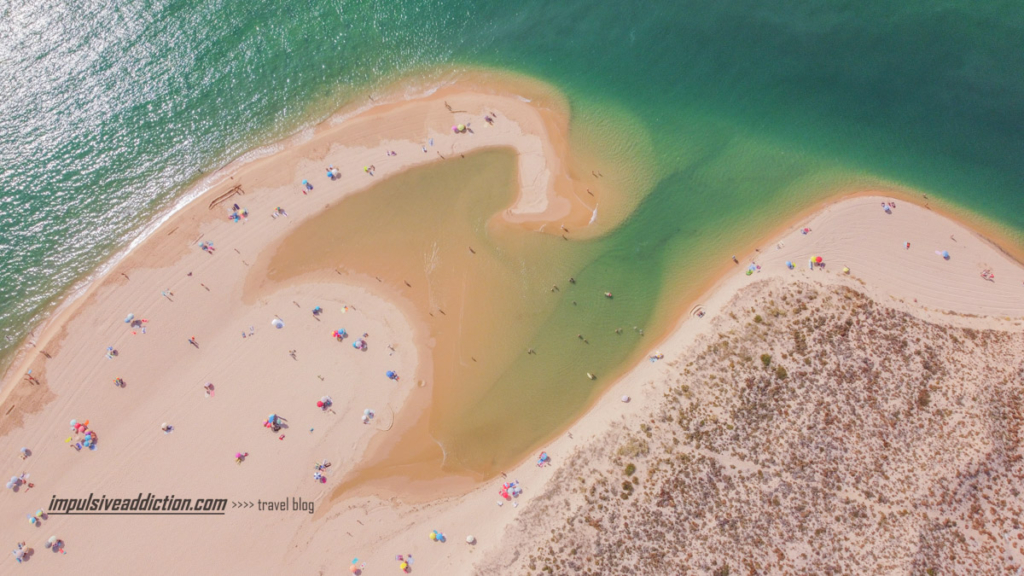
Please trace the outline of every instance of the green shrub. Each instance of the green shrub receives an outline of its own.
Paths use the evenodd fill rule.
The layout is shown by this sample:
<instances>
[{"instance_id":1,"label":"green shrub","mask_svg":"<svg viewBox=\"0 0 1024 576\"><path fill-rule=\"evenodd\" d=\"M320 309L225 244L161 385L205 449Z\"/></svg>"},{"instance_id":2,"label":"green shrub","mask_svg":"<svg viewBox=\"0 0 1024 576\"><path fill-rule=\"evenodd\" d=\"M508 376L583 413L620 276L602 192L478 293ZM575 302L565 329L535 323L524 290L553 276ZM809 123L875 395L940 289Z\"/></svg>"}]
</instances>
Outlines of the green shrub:
<instances>
[{"instance_id":1,"label":"green shrub","mask_svg":"<svg viewBox=\"0 0 1024 576\"><path fill-rule=\"evenodd\" d=\"M636 466L632 463L630 463L626 465L625 470L625 474L628 476L633 476L636 470Z\"/></svg>"},{"instance_id":2,"label":"green shrub","mask_svg":"<svg viewBox=\"0 0 1024 576\"><path fill-rule=\"evenodd\" d=\"M926 386L919 391L917 401L919 408L923 409L927 407L930 403L930 392Z\"/></svg>"},{"instance_id":3,"label":"green shrub","mask_svg":"<svg viewBox=\"0 0 1024 576\"><path fill-rule=\"evenodd\" d=\"M775 374L778 379L782 380L787 378L788 374L785 368L781 365L776 368Z\"/></svg>"},{"instance_id":4,"label":"green shrub","mask_svg":"<svg viewBox=\"0 0 1024 576\"><path fill-rule=\"evenodd\" d=\"M760 358L763 364L767 369L771 363L771 356L768 354L762 354Z\"/></svg>"}]
</instances>

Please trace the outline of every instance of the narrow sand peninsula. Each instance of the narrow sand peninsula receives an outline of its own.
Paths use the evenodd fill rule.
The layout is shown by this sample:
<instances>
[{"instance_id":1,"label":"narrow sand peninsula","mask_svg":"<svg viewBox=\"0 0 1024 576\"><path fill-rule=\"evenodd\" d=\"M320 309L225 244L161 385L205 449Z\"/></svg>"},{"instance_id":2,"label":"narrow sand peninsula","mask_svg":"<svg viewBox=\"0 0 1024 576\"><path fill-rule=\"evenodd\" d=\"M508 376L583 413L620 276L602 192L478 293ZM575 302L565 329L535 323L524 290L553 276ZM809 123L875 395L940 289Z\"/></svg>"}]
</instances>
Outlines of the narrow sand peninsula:
<instances>
[{"instance_id":1,"label":"narrow sand peninsula","mask_svg":"<svg viewBox=\"0 0 1024 576\"><path fill-rule=\"evenodd\" d=\"M137 573L139 565L165 573L325 573L347 570L356 556L367 575L399 570L396 555L413 556L412 572L466 574L489 554L516 547L515 521L577 446L598 436L623 417L645 413L664 392L652 383L664 378L664 364L645 362L619 383L566 435L550 442L551 467L537 467L532 460L465 495L417 504L360 496L327 507L325 499L335 481L358 460L371 438L387 431L426 370L420 329L389 303L359 287L316 279L244 300L245 271L263 249L327 205L387 174L481 147L508 146L519 151L522 193L508 217L534 221L572 215L572 202L559 195L558 178L568 177L557 150L545 144L557 129L536 107L512 95L452 89L357 115L275 155L242 168L155 233L39 338L36 349L9 375L0 431L0 463L12 474L28 473L27 482L0 501L0 512L16 539L34 550L28 562L38 572ZM831 206L808 223L811 233L793 232L753 254L762 271L745 276L742 264L699 304L706 316L689 318L660 348L668 359L678 357L740 288L765 277L851 286L919 318L971 327L1018 329L1024 312L1024 270L968 230L923 209L901 202L891 215L881 211L879 198L859 198ZM140 492L188 498L226 498L229 502L224 516L50 516L31 526L23 515L48 507L51 498L134 497ZM75 418L96 432L95 449L76 450L68 422ZM313 503L315 509L278 511L234 503L283 500ZM501 482L516 479L525 492L508 503L498 496ZM65 540L67 555L50 553L43 544L51 534ZM313 481L314 463L327 459L327 484ZM233 202L249 211L238 223L225 219ZM237 183L245 191L211 207L211 202ZM282 417L281 429L273 432L262 426L269 413ZM821 255L826 269L809 271L807 258ZM350 344L366 333L367 350L358 352ZM323 174L329 165L340 169L341 179L331 180ZM334 400L331 411L315 406L325 394ZM341 343L329 335L344 327L350 337ZM451 123L469 125L474 132L452 133ZM429 540L432 529L447 535L445 544ZM376 414L365 425L360 418L368 407ZM213 242L213 253L199 249L199 242ZM29 368L40 383L21 380ZM13 557L4 558L4 570L15 570ZM985 269L997 275L995 282L980 277ZM385 370L397 371L400 381L388 380ZM634 399L626 405L617 400L625 393ZM19 460L21 446L32 454ZM303 194L303 179L314 188ZM934 252L948 250L948 261Z\"/></svg>"},{"instance_id":2,"label":"narrow sand peninsula","mask_svg":"<svg viewBox=\"0 0 1024 576\"><path fill-rule=\"evenodd\" d=\"M565 104L538 86L518 86L515 92L465 81L421 97L381 102L368 110L346 112L307 135L282 144L279 153L247 164L225 168L210 191L170 219L63 313L53 319L6 376L0 434L0 462L11 475L27 475L0 503L0 511L35 552L29 562L41 571L83 570L87 573L135 573L141 564L208 573L272 572L284 567L313 511L260 511L246 507L244 517L235 503L292 498L315 503L357 462L372 437L391 429L408 395L430 390L416 385L430 373L424 334L391 304L359 287L343 284L332 273L268 292L244 291L246 272L263 250L322 209L395 173L489 147L511 147L519 157L520 195L503 217L514 222L589 221L591 209L575 198L569 166ZM228 516L200 517L49 516L33 526L24 514L48 509L51 498L136 497L140 491L161 497L229 499ZM42 545L51 534L65 540L67 556L53 557ZM85 435L71 431L71 420L89 424L95 446L83 446ZM314 480L315 462L330 461L325 484ZM274 432L263 425L272 413L280 419ZM339 328L349 333L342 342L330 336ZM316 404L327 395L333 401L327 410ZM340 561L340 557L315 554L322 561ZM359 339L367 343L363 351L352 346ZM0 561L13 567L14 557Z\"/></svg>"}]
</instances>

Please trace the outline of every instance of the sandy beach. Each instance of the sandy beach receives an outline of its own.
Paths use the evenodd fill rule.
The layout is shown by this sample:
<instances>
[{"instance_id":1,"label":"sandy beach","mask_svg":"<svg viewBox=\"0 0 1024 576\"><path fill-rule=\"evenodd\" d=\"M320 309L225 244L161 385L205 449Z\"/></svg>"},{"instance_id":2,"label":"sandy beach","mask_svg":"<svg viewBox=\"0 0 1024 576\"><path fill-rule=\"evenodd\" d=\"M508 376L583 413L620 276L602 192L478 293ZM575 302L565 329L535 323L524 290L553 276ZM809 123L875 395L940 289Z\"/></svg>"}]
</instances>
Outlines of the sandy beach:
<instances>
[{"instance_id":1,"label":"sandy beach","mask_svg":"<svg viewBox=\"0 0 1024 576\"><path fill-rule=\"evenodd\" d=\"M408 308L364 278L350 278L331 268L265 286L250 279L252 267L267 261L283 238L331 206L387 177L480 150L506 147L517 154L519 195L501 217L528 229L561 234L550 222L585 231L594 211L568 148L568 113L563 101L539 88L525 96L502 87L486 90L475 84L448 86L426 96L402 99L346 114L276 154L241 166L229 166L209 192L170 219L47 326L5 377L0 425L0 462L9 475L28 475L0 501L0 511L13 541L25 541L33 551L21 567L11 555L0 561L4 572L130 574L147 565L152 573L337 573L355 564L365 574L393 573L412 558L410 571L425 574L503 574L530 527L515 523L573 453L617 423L649 413L663 395L668 363L645 361L611 386L582 418L546 446L551 465L538 466L535 456L479 485L436 486L441 498L333 494L337 484L382 438L411 420L409 408L429 404L431 385L429 331ZM975 330L1020 331L1024 318L1024 268L969 228L902 199L864 195L832 203L797 227L743 255L652 353L675 359L702 337L741 290L756 282L801 282L821 287L845 286L925 322ZM139 493L194 499L227 499L223 516L46 515L32 524L24 516L49 507L52 498L135 498ZM78 446L86 436L69 428L70 420L88 424L94 447ZM516 481L523 491L517 499L500 497L501 484ZM63 540L65 554L51 552L44 544L52 534ZM314 480L315 464L326 461L325 482ZM611 219L580 235L597 234L616 223ZM263 426L269 415L280 417L278 431ZM809 259L820 256L825 266L808 266ZM327 409L316 404L327 395L332 401ZM427 537L437 529L445 543Z\"/></svg>"}]
</instances>

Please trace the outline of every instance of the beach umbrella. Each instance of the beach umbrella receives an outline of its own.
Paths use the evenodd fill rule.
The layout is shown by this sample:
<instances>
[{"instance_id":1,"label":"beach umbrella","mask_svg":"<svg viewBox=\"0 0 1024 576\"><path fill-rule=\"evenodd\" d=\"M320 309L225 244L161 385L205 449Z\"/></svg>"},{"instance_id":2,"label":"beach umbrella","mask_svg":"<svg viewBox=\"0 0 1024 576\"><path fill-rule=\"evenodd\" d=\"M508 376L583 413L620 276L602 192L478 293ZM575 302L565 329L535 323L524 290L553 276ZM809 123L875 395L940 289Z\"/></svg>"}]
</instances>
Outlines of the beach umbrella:
<instances>
[{"instance_id":1,"label":"beach umbrella","mask_svg":"<svg viewBox=\"0 0 1024 576\"><path fill-rule=\"evenodd\" d=\"M38 518L42 518L43 516L43 511L40 509L38 509L35 514L36 517Z\"/></svg>"},{"instance_id":2,"label":"beach umbrella","mask_svg":"<svg viewBox=\"0 0 1024 576\"><path fill-rule=\"evenodd\" d=\"M950 257L950 255L948 251L942 251L942 257L945 259L949 259Z\"/></svg>"},{"instance_id":3,"label":"beach umbrella","mask_svg":"<svg viewBox=\"0 0 1024 576\"><path fill-rule=\"evenodd\" d=\"M624 395L621 397L621 401L625 403L627 403L630 401L630 397L628 395Z\"/></svg>"},{"instance_id":4,"label":"beach umbrella","mask_svg":"<svg viewBox=\"0 0 1024 576\"><path fill-rule=\"evenodd\" d=\"M474 536L470 535L469 534L466 538L466 542L470 544L476 543L475 542L476 540Z\"/></svg>"},{"instance_id":5,"label":"beach umbrella","mask_svg":"<svg viewBox=\"0 0 1024 576\"><path fill-rule=\"evenodd\" d=\"M822 257L818 256L816 257L815 258L815 262L821 264L823 260Z\"/></svg>"},{"instance_id":6,"label":"beach umbrella","mask_svg":"<svg viewBox=\"0 0 1024 576\"><path fill-rule=\"evenodd\" d=\"M322 408L324 405L325 404L321 401L317 401L316 403L317 407Z\"/></svg>"},{"instance_id":7,"label":"beach umbrella","mask_svg":"<svg viewBox=\"0 0 1024 576\"><path fill-rule=\"evenodd\" d=\"M466 130L466 126L463 124L459 124L458 127L458 131L461 132L465 131Z\"/></svg>"},{"instance_id":8,"label":"beach umbrella","mask_svg":"<svg viewBox=\"0 0 1024 576\"><path fill-rule=\"evenodd\" d=\"M848 267L844 267L843 269L843 273L845 274L849 274L850 270Z\"/></svg>"},{"instance_id":9,"label":"beach umbrella","mask_svg":"<svg viewBox=\"0 0 1024 576\"><path fill-rule=\"evenodd\" d=\"M394 379L396 375L397 374L393 371L387 371L386 374L387 377L391 379Z\"/></svg>"},{"instance_id":10,"label":"beach umbrella","mask_svg":"<svg viewBox=\"0 0 1024 576\"><path fill-rule=\"evenodd\" d=\"M124 320L125 323L129 323L130 322L134 319L134 315L133 313L129 313Z\"/></svg>"},{"instance_id":11,"label":"beach umbrella","mask_svg":"<svg viewBox=\"0 0 1024 576\"><path fill-rule=\"evenodd\" d=\"M57 541L57 537L55 536L51 536L47 541L47 542L49 545L53 545Z\"/></svg>"},{"instance_id":12,"label":"beach umbrella","mask_svg":"<svg viewBox=\"0 0 1024 576\"><path fill-rule=\"evenodd\" d=\"M16 559L21 560L25 555L25 554L24 550L18 550L14 551L14 555Z\"/></svg>"},{"instance_id":13,"label":"beach umbrella","mask_svg":"<svg viewBox=\"0 0 1024 576\"><path fill-rule=\"evenodd\" d=\"M27 455L28 451L29 450L25 447L22 447L20 450L21 453Z\"/></svg>"},{"instance_id":14,"label":"beach umbrella","mask_svg":"<svg viewBox=\"0 0 1024 576\"><path fill-rule=\"evenodd\" d=\"M429 539L433 541L436 541L437 539L437 533L436 531L432 531L429 535Z\"/></svg>"},{"instance_id":15,"label":"beach umbrella","mask_svg":"<svg viewBox=\"0 0 1024 576\"><path fill-rule=\"evenodd\" d=\"M359 570L358 566L356 564L352 564L350 567L350 572L354 574L358 572Z\"/></svg>"},{"instance_id":16,"label":"beach umbrella","mask_svg":"<svg viewBox=\"0 0 1024 576\"><path fill-rule=\"evenodd\" d=\"M72 427L76 427L78 423L77 420L73 419L70 422L70 426Z\"/></svg>"},{"instance_id":17,"label":"beach umbrella","mask_svg":"<svg viewBox=\"0 0 1024 576\"><path fill-rule=\"evenodd\" d=\"M792 269L793 269L794 266L792 262L790 261L786 261L786 264L787 268Z\"/></svg>"},{"instance_id":18,"label":"beach umbrella","mask_svg":"<svg viewBox=\"0 0 1024 576\"><path fill-rule=\"evenodd\" d=\"M409 566L407 562L402 562L400 565L400 569L403 571L407 571L408 567Z\"/></svg>"},{"instance_id":19,"label":"beach umbrella","mask_svg":"<svg viewBox=\"0 0 1024 576\"><path fill-rule=\"evenodd\" d=\"M280 329L284 327L284 323L281 319L277 318L274 318L271 322L271 323L275 328Z\"/></svg>"}]
</instances>

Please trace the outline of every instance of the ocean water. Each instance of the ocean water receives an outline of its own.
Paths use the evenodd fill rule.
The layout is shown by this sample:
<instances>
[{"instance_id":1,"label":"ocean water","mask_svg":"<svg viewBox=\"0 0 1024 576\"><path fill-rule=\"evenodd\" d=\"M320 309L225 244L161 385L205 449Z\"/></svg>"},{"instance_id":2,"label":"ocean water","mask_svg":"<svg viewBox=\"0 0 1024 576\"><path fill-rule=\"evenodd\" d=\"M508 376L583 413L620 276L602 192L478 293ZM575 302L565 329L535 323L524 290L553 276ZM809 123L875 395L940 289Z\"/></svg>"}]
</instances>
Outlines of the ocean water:
<instances>
[{"instance_id":1,"label":"ocean water","mask_svg":"<svg viewBox=\"0 0 1024 576\"><path fill-rule=\"evenodd\" d=\"M613 279L626 294L639 274L661 281L645 284L637 322L658 326L681 296L701 283L701 269L730 255L725 248L750 240L792 211L833 191L881 182L913 187L991 220L1022 238L1024 211L1024 6L1013 2L863 2L748 0L595 3L578 1L325 1L258 3L114 0L107 2L8 1L0 4L0 334L0 357L7 358L39 320L209 172L254 148L311 125L343 105L400 77L433 75L438 70L487 67L533 75L564 91L573 107L575 134L616 144L619 133L606 117L626 118L648 141L655 183L619 229L593 242L580 274ZM568 309L554 308L548 322L559 323ZM488 394L509 394L499 379Z\"/></svg>"}]
</instances>

